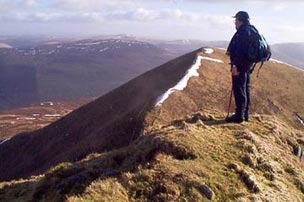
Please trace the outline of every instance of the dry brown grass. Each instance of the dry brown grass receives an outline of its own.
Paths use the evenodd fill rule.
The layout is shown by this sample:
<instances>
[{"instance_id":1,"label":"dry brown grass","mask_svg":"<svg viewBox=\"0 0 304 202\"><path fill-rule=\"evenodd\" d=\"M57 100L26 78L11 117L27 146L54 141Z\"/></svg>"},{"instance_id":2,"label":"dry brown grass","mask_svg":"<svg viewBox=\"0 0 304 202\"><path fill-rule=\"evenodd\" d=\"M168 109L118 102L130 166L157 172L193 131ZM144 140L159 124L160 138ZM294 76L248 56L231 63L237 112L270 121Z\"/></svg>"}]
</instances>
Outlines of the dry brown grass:
<instances>
[{"instance_id":1,"label":"dry brown grass","mask_svg":"<svg viewBox=\"0 0 304 202\"><path fill-rule=\"evenodd\" d=\"M188 114L201 109L215 109L223 112L227 111L231 87L231 83L229 59L224 53L224 51L216 49L214 53L206 56L222 60L223 64L205 60L202 61L202 65L199 71L200 76L191 78L186 89L182 91L177 91L171 95L169 99L155 112L157 117L156 120L152 118L148 118L149 121L153 120L155 124L159 123L167 122L184 117ZM261 70L258 78L256 77L259 64L257 66L255 71L252 76L252 98L251 113L271 115L275 115L298 129L303 129L303 125L300 124L293 112L298 112L300 116L304 117L304 94L302 88L304 81L304 71L299 70L284 64L269 61L264 64ZM234 107L232 104L231 110L233 113Z\"/></svg>"},{"instance_id":2,"label":"dry brown grass","mask_svg":"<svg viewBox=\"0 0 304 202\"><path fill-rule=\"evenodd\" d=\"M0 201L26 201L30 200L43 201L162 201L218 201L289 201L304 201L303 185L304 177L304 163L294 153L294 147L303 145L304 133L296 118L291 115L295 111L303 115L303 102L298 102L304 97L298 86L291 89L291 85L299 85L303 80L303 73L289 67L270 62L263 67L260 78L253 78L253 113L250 122L239 124L228 124L224 121L230 86L228 59L220 49L209 57L221 59L226 63L220 64L204 60L199 77L192 78L184 92L177 91L160 107L156 108L148 113L145 120L145 127L138 138L128 146L100 154L94 153L75 163L62 163L52 168L42 176L26 180L0 183Z\"/></svg>"},{"instance_id":3,"label":"dry brown grass","mask_svg":"<svg viewBox=\"0 0 304 202\"><path fill-rule=\"evenodd\" d=\"M217 111L199 111L199 112L184 118L156 128L152 129L137 140L128 147L106 153L89 155L86 159L74 164L66 163L61 164L51 169L43 176L27 181L20 181L1 184L0 200L31 200L35 198L38 201L97 201L206 201L209 196L214 201L250 201L254 199L262 201L300 201L304 199L302 190L304 175L303 171L304 165L293 153L292 149L287 138L295 138L304 137L303 132L294 130L273 116L255 115L250 123L242 124L225 124L221 119L225 116ZM259 188L253 190L250 183L254 183Z\"/></svg>"}]
</instances>

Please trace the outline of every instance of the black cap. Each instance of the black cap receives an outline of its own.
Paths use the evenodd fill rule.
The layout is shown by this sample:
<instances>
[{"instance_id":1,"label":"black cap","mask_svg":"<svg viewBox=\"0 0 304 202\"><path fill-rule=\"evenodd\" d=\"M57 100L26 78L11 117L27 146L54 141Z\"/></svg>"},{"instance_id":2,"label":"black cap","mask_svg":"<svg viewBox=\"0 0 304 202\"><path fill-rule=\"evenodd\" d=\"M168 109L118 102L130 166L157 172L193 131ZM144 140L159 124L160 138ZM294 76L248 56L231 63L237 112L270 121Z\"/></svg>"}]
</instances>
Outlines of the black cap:
<instances>
[{"instance_id":1,"label":"black cap","mask_svg":"<svg viewBox=\"0 0 304 202\"><path fill-rule=\"evenodd\" d=\"M232 17L235 18L239 20L244 22L245 21L249 21L250 18L249 17L248 13L244 11L241 11L237 12L235 16Z\"/></svg>"}]
</instances>

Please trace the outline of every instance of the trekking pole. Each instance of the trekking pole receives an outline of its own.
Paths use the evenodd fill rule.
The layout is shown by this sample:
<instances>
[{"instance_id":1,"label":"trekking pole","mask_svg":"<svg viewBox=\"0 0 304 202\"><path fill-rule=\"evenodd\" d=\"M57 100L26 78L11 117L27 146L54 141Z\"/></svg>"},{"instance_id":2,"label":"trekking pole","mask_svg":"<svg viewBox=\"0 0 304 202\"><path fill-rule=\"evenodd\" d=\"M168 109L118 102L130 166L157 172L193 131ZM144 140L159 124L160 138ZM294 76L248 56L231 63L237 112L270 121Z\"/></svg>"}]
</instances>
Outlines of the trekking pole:
<instances>
[{"instance_id":1,"label":"trekking pole","mask_svg":"<svg viewBox=\"0 0 304 202\"><path fill-rule=\"evenodd\" d=\"M229 103L227 114L227 117L226 118L230 117L229 116L230 109L231 105L232 97L233 88L231 88L230 98Z\"/></svg>"},{"instance_id":2,"label":"trekking pole","mask_svg":"<svg viewBox=\"0 0 304 202\"><path fill-rule=\"evenodd\" d=\"M229 116L229 115L231 104L232 99L233 87L233 77L231 74L231 81L232 85L231 83L231 89L229 103L227 114L226 120ZM232 65L230 62L231 68L232 70Z\"/></svg>"}]
</instances>

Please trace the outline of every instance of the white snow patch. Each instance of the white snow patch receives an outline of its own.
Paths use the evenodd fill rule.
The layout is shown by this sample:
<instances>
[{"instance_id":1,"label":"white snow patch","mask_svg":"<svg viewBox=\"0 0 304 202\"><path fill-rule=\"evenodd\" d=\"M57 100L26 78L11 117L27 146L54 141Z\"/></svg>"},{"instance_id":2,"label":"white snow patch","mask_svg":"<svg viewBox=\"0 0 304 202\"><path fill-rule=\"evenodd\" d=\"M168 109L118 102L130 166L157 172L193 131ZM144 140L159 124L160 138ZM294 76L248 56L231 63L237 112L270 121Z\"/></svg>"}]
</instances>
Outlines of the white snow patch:
<instances>
[{"instance_id":1,"label":"white snow patch","mask_svg":"<svg viewBox=\"0 0 304 202\"><path fill-rule=\"evenodd\" d=\"M217 49L227 51L227 49L226 48L216 47Z\"/></svg>"},{"instance_id":2,"label":"white snow patch","mask_svg":"<svg viewBox=\"0 0 304 202\"><path fill-rule=\"evenodd\" d=\"M36 120L36 118L32 117L17 117L16 120Z\"/></svg>"},{"instance_id":3,"label":"white snow patch","mask_svg":"<svg viewBox=\"0 0 304 202\"><path fill-rule=\"evenodd\" d=\"M215 51L213 49L209 48L204 48L204 53L209 54L211 54Z\"/></svg>"},{"instance_id":4,"label":"white snow patch","mask_svg":"<svg viewBox=\"0 0 304 202\"><path fill-rule=\"evenodd\" d=\"M304 69L297 67L282 61L274 59L271 58L270 61L281 64L287 65L294 68L299 70L304 71Z\"/></svg>"},{"instance_id":5,"label":"white snow patch","mask_svg":"<svg viewBox=\"0 0 304 202\"><path fill-rule=\"evenodd\" d=\"M219 63L225 63L221 60L212 58L203 56L201 56L201 58L207 60Z\"/></svg>"},{"instance_id":6,"label":"white snow patch","mask_svg":"<svg viewBox=\"0 0 304 202\"><path fill-rule=\"evenodd\" d=\"M6 139L1 142L0 141L0 145L1 145L10 140L10 138L8 138Z\"/></svg>"},{"instance_id":7,"label":"white snow patch","mask_svg":"<svg viewBox=\"0 0 304 202\"><path fill-rule=\"evenodd\" d=\"M57 114L46 114L43 116L48 117L61 117L63 115Z\"/></svg>"},{"instance_id":8,"label":"white snow patch","mask_svg":"<svg viewBox=\"0 0 304 202\"><path fill-rule=\"evenodd\" d=\"M281 61L274 59L271 58L270 61L277 63L283 64L291 66L293 66L289 64L282 61Z\"/></svg>"},{"instance_id":9,"label":"white snow patch","mask_svg":"<svg viewBox=\"0 0 304 202\"><path fill-rule=\"evenodd\" d=\"M109 49L109 47L105 47L104 49L99 50L99 52L101 52L105 51Z\"/></svg>"},{"instance_id":10,"label":"white snow patch","mask_svg":"<svg viewBox=\"0 0 304 202\"><path fill-rule=\"evenodd\" d=\"M3 114L5 115L0 115L0 118L13 117L18 117L18 115L12 114Z\"/></svg>"},{"instance_id":11,"label":"white snow patch","mask_svg":"<svg viewBox=\"0 0 304 202\"><path fill-rule=\"evenodd\" d=\"M52 42L47 42L46 44L50 45L55 44L59 44L61 42L54 41Z\"/></svg>"},{"instance_id":12,"label":"white snow patch","mask_svg":"<svg viewBox=\"0 0 304 202\"><path fill-rule=\"evenodd\" d=\"M49 106L53 106L55 104L52 102L44 102L40 103L40 106L49 105Z\"/></svg>"},{"instance_id":13,"label":"white snow patch","mask_svg":"<svg viewBox=\"0 0 304 202\"><path fill-rule=\"evenodd\" d=\"M74 45L81 46L87 46L94 45L98 45L102 43L101 41L97 41L99 42L94 42L80 43Z\"/></svg>"},{"instance_id":14,"label":"white snow patch","mask_svg":"<svg viewBox=\"0 0 304 202\"><path fill-rule=\"evenodd\" d=\"M168 90L163 94L157 98L155 106L160 106L174 91L178 90L182 91L185 87L186 88L188 82L191 77L195 76L199 76L198 70L201 65L201 62L203 59L208 60L215 62L223 63L223 61L216 59L208 57L200 56L198 56L195 63L193 64L187 72L185 76L173 87Z\"/></svg>"},{"instance_id":15,"label":"white snow patch","mask_svg":"<svg viewBox=\"0 0 304 202\"><path fill-rule=\"evenodd\" d=\"M48 54L52 54L56 52L53 50L54 51L49 51Z\"/></svg>"}]
</instances>

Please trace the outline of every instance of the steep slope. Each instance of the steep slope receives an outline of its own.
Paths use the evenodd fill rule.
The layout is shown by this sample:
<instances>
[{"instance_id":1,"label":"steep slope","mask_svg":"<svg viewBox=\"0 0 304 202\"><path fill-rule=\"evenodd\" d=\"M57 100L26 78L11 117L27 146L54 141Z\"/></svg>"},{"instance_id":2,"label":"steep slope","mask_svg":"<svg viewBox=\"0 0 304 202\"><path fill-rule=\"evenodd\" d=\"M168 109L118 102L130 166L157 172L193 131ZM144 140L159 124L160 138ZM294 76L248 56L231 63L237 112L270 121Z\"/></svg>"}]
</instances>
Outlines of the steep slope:
<instances>
[{"instance_id":1,"label":"steep slope","mask_svg":"<svg viewBox=\"0 0 304 202\"><path fill-rule=\"evenodd\" d=\"M21 134L0 145L1 180L28 176L33 174L44 173L26 180L13 181L0 184L0 196L1 200L73 201L180 201L205 201L209 199L217 201L303 201L304 185L303 160L304 135L302 126L294 112L301 116L303 112L303 94L298 86L303 82L303 72L280 63L270 62L264 66L259 79L253 78L253 115L248 123L227 125L224 121L230 86L228 59L222 50L211 51L206 48L203 52L195 51L161 66L131 81L119 88L74 112L43 129L30 134ZM65 162L44 172L50 167L65 160ZM110 151L99 154L93 152L101 152L106 150ZM92 154L83 159L88 153Z\"/></svg>"},{"instance_id":2,"label":"steep slope","mask_svg":"<svg viewBox=\"0 0 304 202\"><path fill-rule=\"evenodd\" d=\"M193 52L165 64L142 75L89 104L82 107L47 127L32 133L26 133L18 135L0 146L0 161L3 162L0 166L1 171L0 180L6 180L14 178L25 177L43 172L51 166L64 161L74 161L82 158L89 153L96 151L103 151L127 145L138 136L139 131L143 128L143 122L146 112L152 108L156 99L167 87L176 84L192 63L196 56L196 52Z\"/></svg>"}]
</instances>

